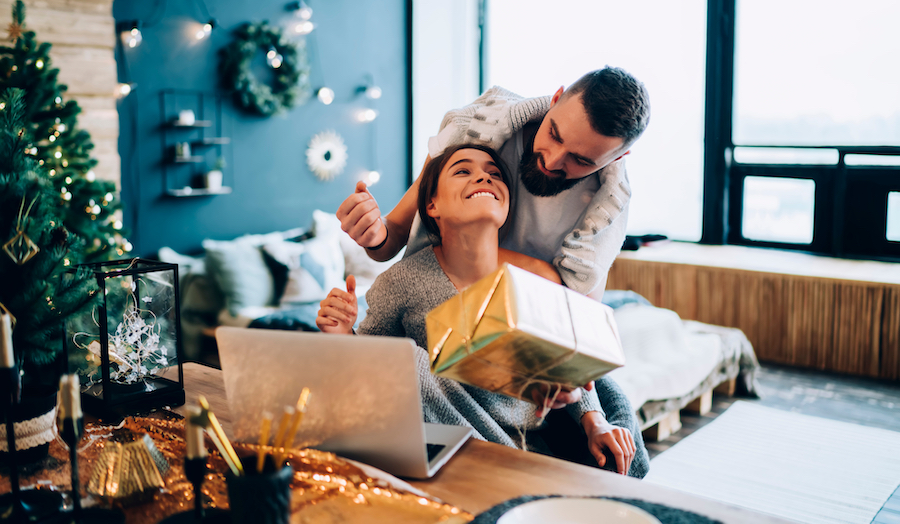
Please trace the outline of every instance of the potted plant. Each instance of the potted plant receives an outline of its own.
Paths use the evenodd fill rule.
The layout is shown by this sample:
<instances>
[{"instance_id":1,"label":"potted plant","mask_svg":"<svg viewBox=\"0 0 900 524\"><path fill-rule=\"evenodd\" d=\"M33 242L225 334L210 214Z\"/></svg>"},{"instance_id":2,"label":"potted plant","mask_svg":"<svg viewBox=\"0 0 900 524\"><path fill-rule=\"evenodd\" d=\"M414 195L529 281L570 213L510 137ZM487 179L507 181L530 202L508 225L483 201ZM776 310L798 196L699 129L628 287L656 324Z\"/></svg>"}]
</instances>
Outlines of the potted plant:
<instances>
[{"instance_id":1,"label":"potted plant","mask_svg":"<svg viewBox=\"0 0 900 524\"><path fill-rule=\"evenodd\" d=\"M20 89L7 89L0 97L0 220L0 304L15 320L12 333L13 346L23 385L23 400L13 414L15 421L34 420L47 424L41 428L34 427L37 422L22 425L22 430L17 429L17 446L22 452L22 459L33 459L45 454L53 433L55 403L59 377L66 365L63 353L63 322L68 316L90 307L97 298L97 283L87 271L81 271L70 277L62 278L74 258L73 250L78 247L77 239L65 229L60 211L60 194L54 190L47 174L28 152L33 146L22 131L23 95ZM0 451L6 452L5 425L0 430Z\"/></svg>"},{"instance_id":2,"label":"potted plant","mask_svg":"<svg viewBox=\"0 0 900 524\"><path fill-rule=\"evenodd\" d=\"M226 163L223 157L219 156L214 164L213 169L207 172L204 177L204 185L207 189L214 190L218 190L222 188L223 184L223 171L227 164Z\"/></svg>"}]
</instances>

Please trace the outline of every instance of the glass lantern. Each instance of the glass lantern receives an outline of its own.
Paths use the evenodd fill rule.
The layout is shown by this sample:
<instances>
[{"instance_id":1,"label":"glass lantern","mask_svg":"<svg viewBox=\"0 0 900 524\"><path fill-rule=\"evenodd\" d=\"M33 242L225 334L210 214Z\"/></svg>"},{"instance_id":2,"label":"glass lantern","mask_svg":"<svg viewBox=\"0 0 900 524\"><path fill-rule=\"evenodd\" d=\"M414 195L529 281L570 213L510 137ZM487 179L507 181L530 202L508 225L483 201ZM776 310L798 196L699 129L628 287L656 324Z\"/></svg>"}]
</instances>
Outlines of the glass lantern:
<instances>
[{"instance_id":1,"label":"glass lantern","mask_svg":"<svg viewBox=\"0 0 900 524\"><path fill-rule=\"evenodd\" d=\"M160 407L182 405L185 400L183 382L181 336L177 265L135 258L131 259L83 265L94 273L102 299L96 306L79 315L74 315L66 320L66 347L70 372L80 374L83 404L86 410L97 415L121 415L134 414Z\"/></svg>"}]
</instances>

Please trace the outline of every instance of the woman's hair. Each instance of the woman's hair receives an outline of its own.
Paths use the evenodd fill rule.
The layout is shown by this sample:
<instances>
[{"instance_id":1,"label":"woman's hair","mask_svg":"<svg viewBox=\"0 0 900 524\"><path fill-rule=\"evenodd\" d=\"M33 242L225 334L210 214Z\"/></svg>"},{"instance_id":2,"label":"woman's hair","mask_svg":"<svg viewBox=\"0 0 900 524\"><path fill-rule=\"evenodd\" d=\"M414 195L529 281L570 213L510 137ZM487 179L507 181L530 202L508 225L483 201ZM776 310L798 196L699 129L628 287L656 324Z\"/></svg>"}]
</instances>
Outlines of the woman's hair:
<instances>
[{"instance_id":1,"label":"woman's hair","mask_svg":"<svg viewBox=\"0 0 900 524\"><path fill-rule=\"evenodd\" d=\"M503 182L507 186L510 195L512 194L511 179L506 164L494 150L486 146L478 144L462 144L449 147L441 154L431 160L424 168L420 177L418 199L418 210L422 223L429 234L434 245L440 245L441 241L440 231L434 218L428 215L427 207L436 194L440 175L450 157L458 151L466 149L476 149L488 153L498 168ZM513 204L510 200L510 212Z\"/></svg>"}]
</instances>

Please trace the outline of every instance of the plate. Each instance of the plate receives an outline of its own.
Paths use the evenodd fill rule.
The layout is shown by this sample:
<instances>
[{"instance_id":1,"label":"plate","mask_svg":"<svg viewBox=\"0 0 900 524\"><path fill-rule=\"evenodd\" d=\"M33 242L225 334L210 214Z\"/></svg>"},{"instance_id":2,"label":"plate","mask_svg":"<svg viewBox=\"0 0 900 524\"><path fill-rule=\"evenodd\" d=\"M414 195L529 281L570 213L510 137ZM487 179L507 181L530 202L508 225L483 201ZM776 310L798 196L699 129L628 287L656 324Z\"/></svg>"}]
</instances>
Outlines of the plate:
<instances>
[{"instance_id":1,"label":"plate","mask_svg":"<svg viewBox=\"0 0 900 524\"><path fill-rule=\"evenodd\" d=\"M659 520L643 510L634 506L613 500L589 498L549 498L529 502L518 506L505 513L497 520L497 524L543 524L551 521L557 524L595 524L600 521L606 524L661 524Z\"/></svg>"}]
</instances>

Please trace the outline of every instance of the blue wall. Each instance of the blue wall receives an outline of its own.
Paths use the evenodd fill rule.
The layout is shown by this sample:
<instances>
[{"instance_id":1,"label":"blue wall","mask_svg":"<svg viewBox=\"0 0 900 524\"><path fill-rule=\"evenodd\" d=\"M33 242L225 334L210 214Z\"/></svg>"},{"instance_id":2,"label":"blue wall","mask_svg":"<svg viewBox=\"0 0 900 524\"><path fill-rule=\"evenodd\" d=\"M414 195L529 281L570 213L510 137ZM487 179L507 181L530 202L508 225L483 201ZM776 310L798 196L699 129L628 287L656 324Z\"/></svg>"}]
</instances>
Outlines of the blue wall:
<instances>
[{"instance_id":1,"label":"blue wall","mask_svg":"<svg viewBox=\"0 0 900 524\"><path fill-rule=\"evenodd\" d=\"M122 161L122 195L126 208L125 222L137 255L150 255L163 245L184 252L197 252L203 238L228 239L247 233L258 233L308 226L314 208L333 212L352 191L363 170L378 168L383 177L371 190L386 214L405 192L408 173L408 145L406 1L402 0L309 0L317 28L306 40L313 88L326 84L337 94L334 103L326 107L314 97L283 116L264 118L238 110L227 97L223 106L224 134L233 139L223 150L226 159L225 184L234 188L229 195L176 198L165 196L163 164L172 154L163 147L165 121L174 109L161 107L161 90L174 89L221 93L217 73L219 49L231 42L233 29L246 22L269 21L273 26L287 20L286 0L206 0L210 13L219 24L210 37L198 42L193 35L207 17L198 1L149 2L145 0L115 0L113 10L117 23L137 19L143 22L143 42L136 48L120 48L117 54L120 81L136 82L136 90L119 102L120 133L119 148ZM306 166L306 146L316 133L331 129L343 136L350 157L343 173L331 182L320 182ZM379 100L370 100L355 93L370 73L384 92ZM380 112L376 121L364 125L354 120L355 111L368 105ZM170 179L169 187L185 185ZM174 166L181 174L187 166ZM187 167L202 172L202 166Z\"/></svg>"}]
</instances>

